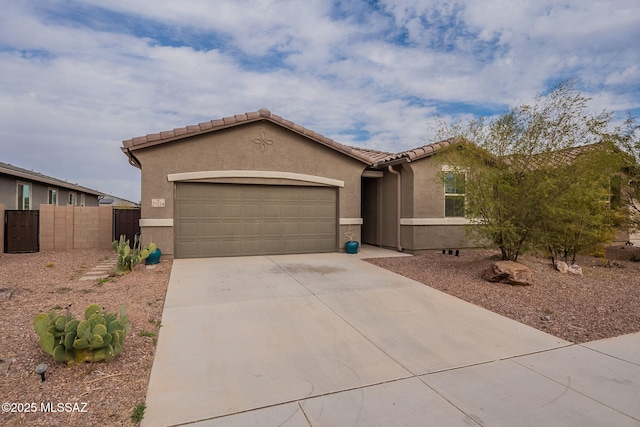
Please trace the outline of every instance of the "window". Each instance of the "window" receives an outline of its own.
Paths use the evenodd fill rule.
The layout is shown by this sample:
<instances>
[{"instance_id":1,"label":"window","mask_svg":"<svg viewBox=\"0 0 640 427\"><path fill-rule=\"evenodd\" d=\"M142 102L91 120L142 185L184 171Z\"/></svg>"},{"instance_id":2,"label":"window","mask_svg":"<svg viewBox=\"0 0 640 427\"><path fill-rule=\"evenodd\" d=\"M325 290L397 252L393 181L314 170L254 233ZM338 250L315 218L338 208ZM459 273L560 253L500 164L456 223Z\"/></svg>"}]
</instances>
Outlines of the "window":
<instances>
[{"instance_id":1,"label":"window","mask_svg":"<svg viewBox=\"0 0 640 427\"><path fill-rule=\"evenodd\" d=\"M58 195L58 190L53 188L49 188L48 191L48 204L57 205Z\"/></svg>"},{"instance_id":2,"label":"window","mask_svg":"<svg viewBox=\"0 0 640 427\"><path fill-rule=\"evenodd\" d=\"M464 217L465 205L465 173L445 172L444 178L445 194L445 217Z\"/></svg>"},{"instance_id":3,"label":"window","mask_svg":"<svg viewBox=\"0 0 640 427\"><path fill-rule=\"evenodd\" d=\"M77 205L77 194L72 192L70 192L69 195L68 204L71 205Z\"/></svg>"},{"instance_id":4,"label":"window","mask_svg":"<svg viewBox=\"0 0 640 427\"><path fill-rule=\"evenodd\" d=\"M86 201L85 198L85 194L83 193L81 193L80 198L80 204L81 206L85 206Z\"/></svg>"},{"instance_id":5,"label":"window","mask_svg":"<svg viewBox=\"0 0 640 427\"><path fill-rule=\"evenodd\" d=\"M18 200L17 201L17 210L30 210L30 184L22 183L19 182L17 185Z\"/></svg>"}]
</instances>

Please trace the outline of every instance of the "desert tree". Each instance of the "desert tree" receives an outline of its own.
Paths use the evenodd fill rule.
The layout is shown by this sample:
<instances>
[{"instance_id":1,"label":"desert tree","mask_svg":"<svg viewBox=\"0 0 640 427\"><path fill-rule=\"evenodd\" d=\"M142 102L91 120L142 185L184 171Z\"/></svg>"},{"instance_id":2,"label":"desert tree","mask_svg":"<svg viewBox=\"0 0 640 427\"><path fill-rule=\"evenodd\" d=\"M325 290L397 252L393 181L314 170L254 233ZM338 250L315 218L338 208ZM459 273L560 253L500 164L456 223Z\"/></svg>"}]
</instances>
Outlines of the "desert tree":
<instances>
[{"instance_id":1,"label":"desert tree","mask_svg":"<svg viewBox=\"0 0 640 427\"><path fill-rule=\"evenodd\" d=\"M577 254L593 250L598 247L613 240L620 229L627 224L627 209L620 201L618 196L620 178L623 170L625 157L618 147L611 141L604 140L599 143L572 149L567 153L561 153L562 163L559 167L563 175L572 180L572 184L548 207L548 211L541 223L541 230L537 244L540 249L547 250L553 264L558 260L573 264Z\"/></svg>"},{"instance_id":2,"label":"desert tree","mask_svg":"<svg viewBox=\"0 0 640 427\"><path fill-rule=\"evenodd\" d=\"M551 231L550 224L554 224L553 216L564 212L559 207L569 204L574 211L591 209L576 194L591 194L591 188L600 187L601 183L590 182L585 174L590 168L585 164L598 156L582 156L579 167L569 167L580 147L602 143L613 117L607 112L593 113L588 110L589 99L577 90L575 81L567 81L558 85L549 94L540 94L529 104L511 107L506 113L494 118L479 118L456 124L440 124L438 138L457 138L457 149L447 150L439 160L449 168L454 168L466 175L465 215L472 223L470 230L479 241L488 242L500 248L503 259L516 260L520 254L550 240L544 234ZM610 172L599 169L602 174ZM568 217L559 222L570 221Z\"/></svg>"}]
</instances>

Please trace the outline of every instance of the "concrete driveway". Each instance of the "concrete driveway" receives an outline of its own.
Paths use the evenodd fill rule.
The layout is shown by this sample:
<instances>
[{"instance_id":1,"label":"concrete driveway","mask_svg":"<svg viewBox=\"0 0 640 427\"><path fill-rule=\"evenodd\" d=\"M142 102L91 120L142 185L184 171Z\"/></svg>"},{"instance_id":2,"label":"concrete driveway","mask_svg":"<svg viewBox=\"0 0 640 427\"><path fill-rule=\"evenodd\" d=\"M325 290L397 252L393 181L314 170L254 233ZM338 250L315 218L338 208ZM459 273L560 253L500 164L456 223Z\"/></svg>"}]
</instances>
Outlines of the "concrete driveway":
<instances>
[{"instance_id":1,"label":"concrete driveway","mask_svg":"<svg viewBox=\"0 0 640 427\"><path fill-rule=\"evenodd\" d=\"M335 253L325 254L175 260L166 298L158 344L150 380L144 426L284 426L507 425L640 425L640 335L633 335L617 347L615 357L604 354L612 346L577 346L362 261L355 256Z\"/></svg>"}]
</instances>

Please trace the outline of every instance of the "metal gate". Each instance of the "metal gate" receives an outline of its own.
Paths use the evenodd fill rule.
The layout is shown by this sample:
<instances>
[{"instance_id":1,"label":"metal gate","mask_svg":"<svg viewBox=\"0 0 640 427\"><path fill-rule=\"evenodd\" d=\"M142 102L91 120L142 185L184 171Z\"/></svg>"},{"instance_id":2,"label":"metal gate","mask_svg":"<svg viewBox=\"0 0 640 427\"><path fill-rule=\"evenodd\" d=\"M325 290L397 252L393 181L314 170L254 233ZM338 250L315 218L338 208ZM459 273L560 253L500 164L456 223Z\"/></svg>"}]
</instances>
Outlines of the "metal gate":
<instances>
[{"instance_id":1,"label":"metal gate","mask_svg":"<svg viewBox=\"0 0 640 427\"><path fill-rule=\"evenodd\" d=\"M4 247L6 253L26 253L39 252L39 210L6 210L4 221Z\"/></svg>"},{"instance_id":2,"label":"metal gate","mask_svg":"<svg viewBox=\"0 0 640 427\"><path fill-rule=\"evenodd\" d=\"M121 235L125 235L132 245L133 245L135 235L140 233L140 229L139 222L141 215L140 209L113 209L113 240L118 240Z\"/></svg>"}]
</instances>

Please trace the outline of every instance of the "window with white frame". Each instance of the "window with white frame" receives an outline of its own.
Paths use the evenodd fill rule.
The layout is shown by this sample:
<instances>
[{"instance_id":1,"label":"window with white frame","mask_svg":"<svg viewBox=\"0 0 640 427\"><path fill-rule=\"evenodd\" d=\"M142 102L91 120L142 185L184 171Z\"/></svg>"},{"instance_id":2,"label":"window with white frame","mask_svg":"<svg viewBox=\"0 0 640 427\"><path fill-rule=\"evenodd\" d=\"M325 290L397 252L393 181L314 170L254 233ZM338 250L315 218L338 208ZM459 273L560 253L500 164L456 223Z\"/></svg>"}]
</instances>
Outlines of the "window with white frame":
<instances>
[{"instance_id":1,"label":"window with white frame","mask_svg":"<svg viewBox=\"0 0 640 427\"><path fill-rule=\"evenodd\" d=\"M17 210L30 210L31 206L31 185L27 183L17 182Z\"/></svg>"},{"instance_id":2,"label":"window with white frame","mask_svg":"<svg viewBox=\"0 0 640 427\"><path fill-rule=\"evenodd\" d=\"M49 188L48 191L48 204L57 205L58 203L58 190L54 188Z\"/></svg>"},{"instance_id":3,"label":"window with white frame","mask_svg":"<svg viewBox=\"0 0 640 427\"><path fill-rule=\"evenodd\" d=\"M71 205L77 205L77 195L75 192L71 192L69 193L68 204Z\"/></svg>"},{"instance_id":4,"label":"window with white frame","mask_svg":"<svg viewBox=\"0 0 640 427\"><path fill-rule=\"evenodd\" d=\"M83 193L81 193L80 198L80 204L81 206L85 206L86 201L85 196L85 194Z\"/></svg>"},{"instance_id":5,"label":"window with white frame","mask_svg":"<svg viewBox=\"0 0 640 427\"><path fill-rule=\"evenodd\" d=\"M462 172L446 171L444 175L445 209L445 217L464 217L465 213L466 174Z\"/></svg>"}]
</instances>

